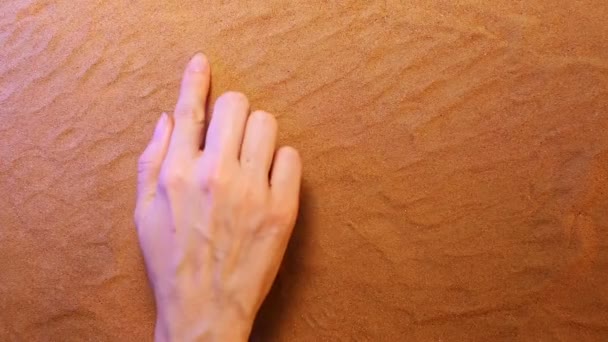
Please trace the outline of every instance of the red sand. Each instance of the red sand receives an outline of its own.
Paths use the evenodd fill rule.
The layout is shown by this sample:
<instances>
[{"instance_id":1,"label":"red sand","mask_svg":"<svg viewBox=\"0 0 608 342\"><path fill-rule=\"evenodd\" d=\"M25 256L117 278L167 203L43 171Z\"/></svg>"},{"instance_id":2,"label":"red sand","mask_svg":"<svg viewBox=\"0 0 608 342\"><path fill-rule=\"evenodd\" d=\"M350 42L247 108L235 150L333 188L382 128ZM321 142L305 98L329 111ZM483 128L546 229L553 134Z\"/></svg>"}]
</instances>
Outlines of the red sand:
<instances>
[{"instance_id":1,"label":"red sand","mask_svg":"<svg viewBox=\"0 0 608 342\"><path fill-rule=\"evenodd\" d=\"M608 341L608 22L607 0L463 1L344 1L296 5L278 1L202 4L198 1L11 0L0 3L0 339L4 341L145 341L151 337L155 313L132 223L136 162L161 111L172 111L183 66L196 50L206 51L213 64L213 96L230 89L247 92L254 107L276 112L282 130L281 141L300 148L305 164L303 208L281 275L256 325L254 341L506 341Z\"/></svg>"}]
</instances>

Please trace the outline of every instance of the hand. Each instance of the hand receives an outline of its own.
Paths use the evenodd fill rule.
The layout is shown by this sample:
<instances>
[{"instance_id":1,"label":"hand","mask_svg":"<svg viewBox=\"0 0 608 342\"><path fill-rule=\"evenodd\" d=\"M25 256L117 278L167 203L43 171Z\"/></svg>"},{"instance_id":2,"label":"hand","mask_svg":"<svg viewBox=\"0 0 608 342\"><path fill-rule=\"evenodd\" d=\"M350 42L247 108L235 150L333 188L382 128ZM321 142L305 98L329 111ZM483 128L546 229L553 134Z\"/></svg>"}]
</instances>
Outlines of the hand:
<instances>
[{"instance_id":1,"label":"hand","mask_svg":"<svg viewBox=\"0 0 608 342\"><path fill-rule=\"evenodd\" d=\"M276 148L277 122L271 114L261 111L249 112L249 103L244 95L232 91L217 98L205 138L204 131L206 101L210 79L210 67L204 55L198 53L190 61L183 76L179 98L173 117L163 114L159 120L150 143L140 157L138 175L138 194L135 217L140 242L157 306L156 341L191 341L199 340L246 341L250 333L254 318L275 277L296 219L301 175L301 160L296 150L290 147ZM199 149L204 138L204 148Z\"/></svg>"}]
</instances>

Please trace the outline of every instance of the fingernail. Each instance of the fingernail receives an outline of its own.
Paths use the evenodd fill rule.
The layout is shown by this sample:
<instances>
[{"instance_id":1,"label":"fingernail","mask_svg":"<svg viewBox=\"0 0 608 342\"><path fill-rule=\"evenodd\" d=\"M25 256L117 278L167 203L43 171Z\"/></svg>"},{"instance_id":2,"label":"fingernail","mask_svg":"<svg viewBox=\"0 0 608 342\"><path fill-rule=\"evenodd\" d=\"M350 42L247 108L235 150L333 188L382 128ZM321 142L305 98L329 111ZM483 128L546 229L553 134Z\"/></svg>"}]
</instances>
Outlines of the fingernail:
<instances>
[{"instance_id":1,"label":"fingernail","mask_svg":"<svg viewBox=\"0 0 608 342\"><path fill-rule=\"evenodd\" d=\"M159 139L162 135L164 132L166 126L167 120L167 114L163 112L156 125L154 132L154 139Z\"/></svg>"},{"instance_id":2,"label":"fingernail","mask_svg":"<svg viewBox=\"0 0 608 342\"><path fill-rule=\"evenodd\" d=\"M190 70L194 72L202 72L205 70L206 66L206 61L204 55L201 53L196 53L192 58L190 62Z\"/></svg>"}]
</instances>

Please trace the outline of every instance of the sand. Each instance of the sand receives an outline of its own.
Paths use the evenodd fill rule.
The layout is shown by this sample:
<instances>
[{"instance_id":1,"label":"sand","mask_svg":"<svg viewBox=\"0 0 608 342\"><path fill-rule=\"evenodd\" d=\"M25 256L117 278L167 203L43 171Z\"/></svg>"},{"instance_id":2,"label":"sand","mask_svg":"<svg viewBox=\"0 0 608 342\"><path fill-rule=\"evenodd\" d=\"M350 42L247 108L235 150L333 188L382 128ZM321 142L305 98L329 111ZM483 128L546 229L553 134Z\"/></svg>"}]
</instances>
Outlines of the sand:
<instances>
[{"instance_id":1,"label":"sand","mask_svg":"<svg viewBox=\"0 0 608 342\"><path fill-rule=\"evenodd\" d=\"M305 164L302 211L279 278L255 326L253 341L608 341L608 11L606 0L460 1L317 1L305 3L278 1L133 1L9 0L0 2L0 338L4 341L143 341L151 339L155 314L132 221L137 160L161 111L172 111L182 69L193 52L206 51L213 65L213 97L229 89L248 93L254 108L276 112L281 129L280 142L300 148Z\"/></svg>"}]
</instances>

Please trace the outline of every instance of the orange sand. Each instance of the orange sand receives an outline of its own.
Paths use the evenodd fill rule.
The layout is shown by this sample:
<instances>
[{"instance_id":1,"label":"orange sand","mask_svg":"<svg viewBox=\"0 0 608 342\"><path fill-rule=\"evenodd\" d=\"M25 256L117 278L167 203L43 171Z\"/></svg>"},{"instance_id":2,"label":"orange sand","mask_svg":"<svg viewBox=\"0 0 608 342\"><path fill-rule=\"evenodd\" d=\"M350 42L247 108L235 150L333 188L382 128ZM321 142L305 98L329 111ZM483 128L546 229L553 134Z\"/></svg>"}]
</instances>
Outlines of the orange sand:
<instances>
[{"instance_id":1,"label":"orange sand","mask_svg":"<svg viewBox=\"0 0 608 342\"><path fill-rule=\"evenodd\" d=\"M173 108L182 67L196 50L206 51L213 65L213 96L230 89L247 92L254 107L277 113L282 141L300 148L305 162L304 206L280 277L256 325L253 341L558 341L607 341L608 333L608 2L604 0L463 1L316 1L308 5L278 1L137 1L7 0L0 2L0 339L4 341L145 341L152 336L154 306L147 283L132 221L136 162L160 113Z\"/></svg>"}]
</instances>

